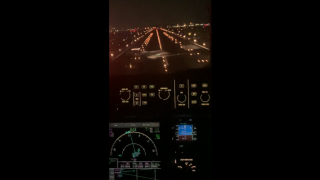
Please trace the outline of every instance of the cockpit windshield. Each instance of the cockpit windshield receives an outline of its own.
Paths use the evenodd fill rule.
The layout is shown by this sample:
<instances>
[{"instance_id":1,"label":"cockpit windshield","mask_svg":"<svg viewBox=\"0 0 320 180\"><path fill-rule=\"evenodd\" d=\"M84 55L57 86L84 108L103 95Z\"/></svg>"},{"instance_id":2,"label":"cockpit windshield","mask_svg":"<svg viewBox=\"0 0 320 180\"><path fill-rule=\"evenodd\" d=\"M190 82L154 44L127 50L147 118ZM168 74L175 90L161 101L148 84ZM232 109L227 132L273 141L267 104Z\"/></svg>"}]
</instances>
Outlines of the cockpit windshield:
<instances>
[{"instance_id":1,"label":"cockpit windshield","mask_svg":"<svg viewBox=\"0 0 320 180\"><path fill-rule=\"evenodd\" d=\"M134 1L126 1L112 0L108 2L110 6L109 39L109 72L110 76L117 75L154 74L169 74L184 70L210 68L211 60L210 56L211 52L211 47L210 0L196 1L192 1L188 0L180 1L163 0L159 1L146 1L142 0Z\"/></svg>"}]
</instances>

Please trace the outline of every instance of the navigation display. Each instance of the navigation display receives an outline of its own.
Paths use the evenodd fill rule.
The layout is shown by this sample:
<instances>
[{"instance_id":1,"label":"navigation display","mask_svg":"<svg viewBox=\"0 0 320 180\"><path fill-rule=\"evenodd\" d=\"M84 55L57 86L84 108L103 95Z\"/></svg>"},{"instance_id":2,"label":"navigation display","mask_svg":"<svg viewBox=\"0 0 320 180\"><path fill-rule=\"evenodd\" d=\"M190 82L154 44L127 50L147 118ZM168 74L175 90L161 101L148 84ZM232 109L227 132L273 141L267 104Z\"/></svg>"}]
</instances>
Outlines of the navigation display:
<instances>
[{"instance_id":1,"label":"navigation display","mask_svg":"<svg viewBox=\"0 0 320 180\"><path fill-rule=\"evenodd\" d=\"M159 179L159 172L161 168L158 148L160 139L160 126L158 122L152 122L148 123L142 122L144 123L109 123L109 146L110 150L109 155L110 155L109 162L109 180L117 179L128 180L141 178L143 179L147 178L152 179Z\"/></svg>"}]
</instances>

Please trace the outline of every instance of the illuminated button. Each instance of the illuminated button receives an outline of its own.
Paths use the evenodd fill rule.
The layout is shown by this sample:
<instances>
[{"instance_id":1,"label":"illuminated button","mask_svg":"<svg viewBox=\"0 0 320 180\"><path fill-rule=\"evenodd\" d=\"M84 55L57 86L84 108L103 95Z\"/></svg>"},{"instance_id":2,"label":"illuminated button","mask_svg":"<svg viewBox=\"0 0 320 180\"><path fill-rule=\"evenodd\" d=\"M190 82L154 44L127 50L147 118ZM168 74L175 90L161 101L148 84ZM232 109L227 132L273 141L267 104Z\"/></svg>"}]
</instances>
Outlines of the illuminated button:
<instances>
[{"instance_id":1,"label":"illuminated button","mask_svg":"<svg viewBox=\"0 0 320 180\"><path fill-rule=\"evenodd\" d=\"M139 89L139 85L134 85L134 89Z\"/></svg>"},{"instance_id":2,"label":"illuminated button","mask_svg":"<svg viewBox=\"0 0 320 180\"><path fill-rule=\"evenodd\" d=\"M156 87L153 85L149 85L149 89L154 89Z\"/></svg>"},{"instance_id":3,"label":"illuminated button","mask_svg":"<svg viewBox=\"0 0 320 180\"><path fill-rule=\"evenodd\" d=\"M184 84L179 84L179 88L184 88Z\"/></svg>"},{"instance_id":4,"label":"illuminated button","mask_svg":"<svg viewBox=\"0 0 320 180\"><path fill-rule=\"evenodd\" d=\"M191 100L191 104L197 104L197 100Z\"/></svg>"},{"instance_id":5,"label":"illuminated button","mask_svg":"<svg viewBox=\"0 0 320 180\"><path fill-rule=\"evenodd\" d=\"M147 89L147 85L141 85L141 89Z\"/></svg>"},{"instance_id":6,"label":"illuminated button","mask_svg":"<svg viewBox=\"0 0 320 180\"><path fill-rule=\"evenodd\" d=\"M204 88L208 87L208 84L207 83L203 83L202 86Z\"/></svg>"},{"instance_id":7,"label":"illuminated button","mask_svg":"<svg viewBox=\"0 0 320 180\"><path fill-rule=\"evenodd\" d=\"M140 100L138 99L140 98L135 98L136 101Z\"/></svg>"},{"instance_id":8,"label":"illuminated button","mask_svg":"<svg viewBox=\"0 0 320 180\"><path fill-rule=\"evenodd\" d=\"M191 96L197 96L197 92L191 92Z\"/></svg>"},{"instance_id":9,"label":"illuminated button","mask_svg":"<svg viewBox=\"0 0 320 180\"><path fill-rule=\"evenodd\" d=\"M147 97L147 93L142 93L142 97Z\"/></svg>"},{"instance_id":10,"label":"illuminated button","mask_svg":"<svg viewBox=\"0 0 320 180\"><path fill-rule=\"evenodd\" d=\"M196 88L198 86L195 84L191 84L191 88Z\"/></svg>"},{"instance_id":11,"label":"illuminated button","mask_svg":"<svg viewBox=\"0 0 320 180\"><path fill-rule=\"evenodd\" d=\"M139 105L139 101L135 101L135 105Z\"/></svg>"},{"instance_id":12,"label":"illuminated button","mask_svg":"<svg viewBox=\"0 0 320 180\"><path fill-rule=\"evenodd\" d=\"M155 93L149 93L150 98L151 97L154 97L155 95Z\"/></svg>"},{"instance_id":13,"label":"illuminated button","mask_svg":"<svg viewBox=\"0 0 320 180\"><path fill-rule=\"evenodd\" d=\"M147 105L147 101L142 101L142 105Z\"/></svg>"},{"instance_id":14,"label":"illuminated button","mask_svg":"<svg viewBox=\"0 0 320 180\"><path fill-rule=\"evenodd\" d=\"M135 93L135 97L139 97L139 94L137 93Z\"/></svg>"}]
</instances>

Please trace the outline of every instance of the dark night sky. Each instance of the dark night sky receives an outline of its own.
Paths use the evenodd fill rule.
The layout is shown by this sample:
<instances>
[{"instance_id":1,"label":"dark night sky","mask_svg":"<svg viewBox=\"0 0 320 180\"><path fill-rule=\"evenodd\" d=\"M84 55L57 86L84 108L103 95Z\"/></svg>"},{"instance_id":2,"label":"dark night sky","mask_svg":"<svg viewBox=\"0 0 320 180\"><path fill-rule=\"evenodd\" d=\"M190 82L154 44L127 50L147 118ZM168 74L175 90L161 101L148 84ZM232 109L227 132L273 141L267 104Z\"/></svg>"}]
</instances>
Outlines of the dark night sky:
<instances>
[{"instance_id":1,"label":"dark night sky","mask_svg":"<svg viewBox=\"0 0 320 180\"><path fill-rule=\"evenodd\" d=\"M109 26L117 28L125 28L123 29L138 27L154 26L158 26L170 24L183 23L209 23L209 14L207 9L210 5L211 0L109 0Z\"/></svg>"}]
</instances>

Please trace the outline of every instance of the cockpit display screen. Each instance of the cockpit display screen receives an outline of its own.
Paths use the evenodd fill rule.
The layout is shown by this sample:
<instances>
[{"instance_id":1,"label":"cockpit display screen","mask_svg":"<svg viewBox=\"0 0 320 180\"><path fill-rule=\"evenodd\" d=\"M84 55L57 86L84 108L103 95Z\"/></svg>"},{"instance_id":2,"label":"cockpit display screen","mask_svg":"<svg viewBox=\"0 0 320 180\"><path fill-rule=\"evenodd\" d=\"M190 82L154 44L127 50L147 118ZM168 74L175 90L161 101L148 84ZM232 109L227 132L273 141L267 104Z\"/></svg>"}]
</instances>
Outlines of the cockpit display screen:
<instances>
[{"instance_id":1,"label":"cockpit display screen","mask_svg":"<svg viewBox=\"0 0 320 180\"><path fill-rule=\"evenodd\" d=\"M193 125L178 125L178 139L176 140L181 141L192 141L196 140L194 129Z\"/></svg>"},{"instance_id":2,"label":"cockpit display screen","mask_svg":"<svg viewBox=\"0 0 320 180\"><path fill-rule=\"evenodd\" d=\"M159 150L160 132L160 126L159 122L139 122L137 123L109 123L109 146L110 150L109 167L109 179L120 179L124 180L129 179L147 178L152 179L159 179L159 174L158 174L161 169L161 163L158 148Z\"/></svg>"},{"instance_id":3,"label":"cockpit display screen","mask_svg":"<svg viewBox=\"0 0 320 180\"><path fill-rule=\"evenodd\" d=\"M179 136L192 135L193 130L192 129L192 125L179 125Z\"/></svg>"}]
</instances>

